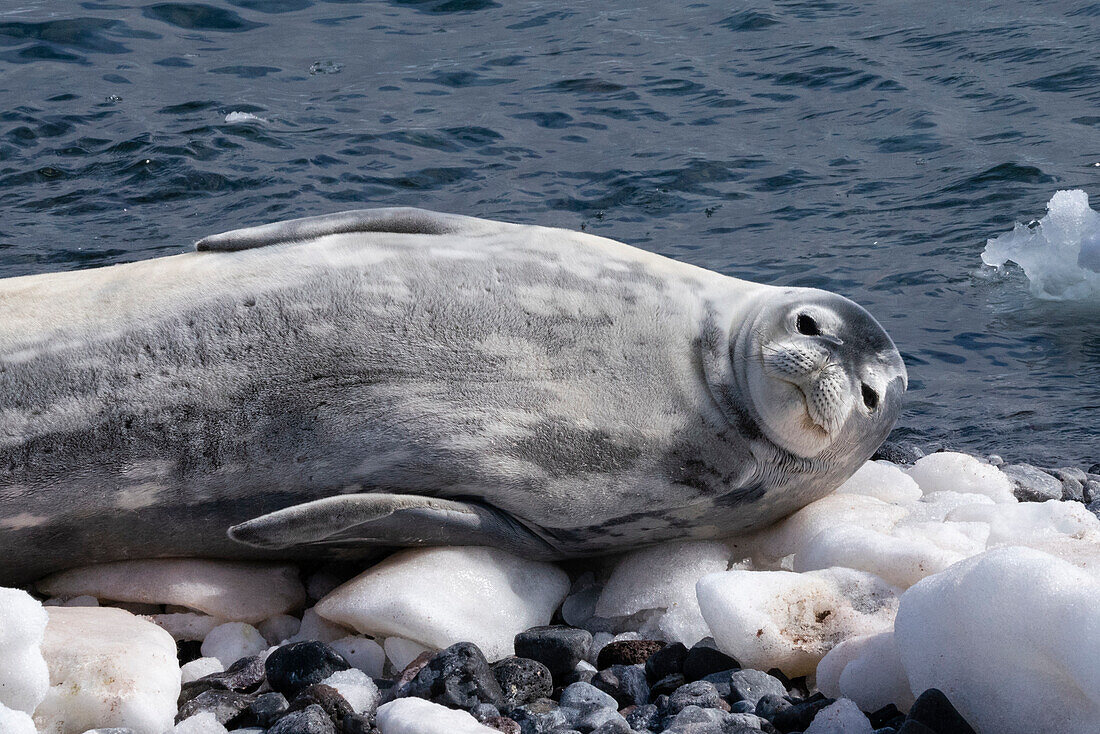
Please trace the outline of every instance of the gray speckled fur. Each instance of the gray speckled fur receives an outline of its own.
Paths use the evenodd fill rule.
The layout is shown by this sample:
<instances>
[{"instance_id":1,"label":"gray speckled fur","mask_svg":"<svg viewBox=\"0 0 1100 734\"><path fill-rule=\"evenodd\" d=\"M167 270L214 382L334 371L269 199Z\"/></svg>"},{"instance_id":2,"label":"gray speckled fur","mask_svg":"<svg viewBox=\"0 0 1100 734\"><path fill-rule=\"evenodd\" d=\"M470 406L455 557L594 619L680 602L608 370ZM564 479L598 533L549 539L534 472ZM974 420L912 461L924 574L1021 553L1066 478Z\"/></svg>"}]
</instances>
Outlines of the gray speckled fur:
<instances>
[{"instance_id":1,"label":"gray speckled fur","mask_svg":"<svg viewBox=\"0 0 1100 734\"><path fill-rule=\"evenodd\" d=\"M771 522L831 490L871 455L893 423L893 414L814 460L798 459L766 439L736 385L724 378L737 328L780 290L740 281L589 235L411 210L373 210L244 230L200 241L199 252L95 270L0 280L0 583L18 583L77 563L159 556L257 558L359 553L374 543L462 543L462 529L432 534L432 509L372 533L356 526L323 541L257 548L228 538L228 527L286 508L341 495L379 493L448 499L476 509L468 542L493 541L540 557L564 557L676 538L726 535ZM834 299L855 306L830 294L805 290L806 298ZM886 334L866 335L879 349Z\"/></svg>"}]
</instances>

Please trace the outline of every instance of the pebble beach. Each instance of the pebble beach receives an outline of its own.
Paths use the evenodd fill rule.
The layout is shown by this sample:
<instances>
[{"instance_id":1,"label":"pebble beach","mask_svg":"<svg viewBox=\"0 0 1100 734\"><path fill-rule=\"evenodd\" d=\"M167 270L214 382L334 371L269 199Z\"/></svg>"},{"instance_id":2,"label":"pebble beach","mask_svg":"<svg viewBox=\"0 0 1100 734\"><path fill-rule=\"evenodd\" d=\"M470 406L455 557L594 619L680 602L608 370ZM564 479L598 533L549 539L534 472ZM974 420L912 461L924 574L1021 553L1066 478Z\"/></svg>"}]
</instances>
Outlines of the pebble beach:
<instances>
[{"instance_id":1,"label":"pebble beach","mask_svg":"<svg viewBox=\"0 0 1100 734\"><path fill-rule=\"evenodd\" d=\"M475 547L407 549L365 569L333 564L304 569L291 565L169 559L102 564L58 573L27 589L0 590L0 730L8 734L221 734L228 731L277 734L459 734L497 731L518 734L689 734L769 732L820 734L1021 734L1039 729L1086 734L1100 722L1100 624L1100 466L1049 468L889 443L837 491L751 537L659 545L620 555L554 564L526 560L496 549Z\"/></svg>"}]
</instances>

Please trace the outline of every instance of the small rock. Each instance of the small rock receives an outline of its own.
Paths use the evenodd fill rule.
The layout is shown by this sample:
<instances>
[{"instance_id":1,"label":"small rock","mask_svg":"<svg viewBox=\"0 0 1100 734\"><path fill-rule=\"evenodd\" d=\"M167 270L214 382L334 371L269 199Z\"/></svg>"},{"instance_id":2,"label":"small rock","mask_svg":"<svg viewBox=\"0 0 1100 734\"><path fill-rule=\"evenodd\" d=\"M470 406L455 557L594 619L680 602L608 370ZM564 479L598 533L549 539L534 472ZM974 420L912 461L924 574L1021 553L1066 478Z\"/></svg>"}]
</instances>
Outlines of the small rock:
<instances>
[{"instance_id":1,"label":"small rock","mask_svg":"<svg viewBox=\"0 0 1100 734\"><path fill-rule=\"evenodd\" d=\"M722 728L712 728L722 726L728 714L717 709L711 708L707 709L692 705L689 705L672 716L667 716L665 720L665 731L671 734L694 734L698 732L719 732Z\"/></svg>"},{"instance_id":2,"label":"small rock","mask_svg":"<svg viewBox=\"0 0 1100 734\"><path fill-rule=\"evenodd\" d=\"M487 719L500 716L501 714L500 710L491 704L483 703L482 704L478 704L471 709L470 712L480 723Z\"/></svg>"},{"instance_id":3,"label":"small rock","mask_svg":"<svg viewBox=\"0 0 1100 734\"><path fill-rule=\"evenodd\" d=\"M939 734L975 734L975 731L950 702L944 693L937 689L931 688L921 694L910 709L906 721L915 721L926 726Z\"/></svg>"},{"instance_id":4,"label":"small rock","mask_svg":"<svg viewBox=\"0 0 1100 734\"><path fill-rule=\"evenodd\" d=\"M651 687L650 696L655 699L659 695L669 695L687 682L682 674L672 674L665 677L654 683Z\"/></svg>"},{"instance_id":5,"label":"small rock","mask_svg":"<svg viewBox=\"0 0 1100 734\"><path fill-rule=\"evenodd\" d=\"M776 729L783 734L796 731L804 732L811 723L819 711L834 703L833 699L826 698L818 694L817 696L794 704L789 708L777 712L771 720Z\"/></svg>"},{"instance_id":6,"label":"small rock","mask_svg":"<svg viewBox=\"0 0 1100 734\"><path fill-rule=\"evenodd\" d=\"M505 705L510 708L517 707L540 698L550 696L553 691L553 680L549 669L543 664L533 659L518 657L509 657L492 664L491 669L503 693Z\"/></svg>"},{"instance_id":7,"label":"small rock","mask_svg":"<svg viewBox=\"0 0 1100 734\"><path fill-rule=\"evenodd\" d=\"M670 695L667 709L668 714L675 715L688 706L695 706L705 709L717 709L721 700L718 691L714 685L707 681L699 680L680 687Z\"/></svg>"},{"instance_id":8,"label":"small rock","mask_svg":"<svg viewBox=\"0 0 1100 734\"><path fill-rule=\"evenodd\" d=\"M665 646L664 641L652 640L619 640L608 643L601 649L597 661L596 667L601 670L612 665L625 665L644 664L649 657Z\"/></svg>"},{"instance_id":9,"label":"small rock","mask_svg":"<svg viewBox=\"0 0 1100 734\"><path fill-rule=\"evenodd\" d=\"M403 695L422 698L453 708L469 709L479 703L490 703L498 707L504 706L504 695L485 658L478 647L471 643L462 642L451 646L433 656L408 685Z\"/></svg>"},{"instance_id":10,"label":"small rock","mask_svg":"<svg viewBox=\"0 0 1100 734\"><path fill-rule=\"evenodd\" d=\"M1083 490L1083 502L1090 504L1100 499L1100 480L1090 478L1084 485Z\"/></svg>"},{"instance_id":11,"label":"small rock","mask_svg":"<svg viewBox=\"0 0 1100 734\"><path fill-rule=\"evenodd\" d=\"M406 696L408 687L411 683L432 658L435 654L430 651L425 651L418 656L404 668L388 690L383 693L382 703Z\"/></svg>"},{"instance_id":12,"label":"small rock","mask_svg":"<svg viewBox=\"0 0 1100 734\"><path fill-rule=\"evenodd\" d=\"M1061 499L1063 490L1061 482L1049 474L1029 464L1014 464L1001 467L1001 471L1005 473L1014 484L1013 493L1017 500L1024 502L1042 502L1053 499Z\"/></svg>"},{"instance_id":13,"label":"small rock","mask_svg":"<svg viewBox=\"0 0 1100 734\"><path fill-rule=\"evenodd\" d=\"M739 668L739 663L733 658L718 650L713 639L708 637L696 644L686 653L683 663L683 674L688 681L698 681L711 674Z\"/></svg>"},{"instance_id":14,"label":"small rock","mask_svg":"<svg viewBox=\"0 0 1100 734\"><path fill-rule=\"evenodd\" d=\"M889 704L869 714L868 718L871 724L876 730L885 727L898 728L906 718L904 714L893 704Z\"/></svg>"},{"instance_id":15,"label":"small rock","mask_svg":"<svg viewBox=\"0 0 1100 734\"><path fill-rule=\"evenodd\" d=\"M529 629L516 635L514 642L515 652L518 657L533 659L545 665L550 671L555 680L563 677L574 671L578 663L586 657L592 642L592 635L587 630L558 626L543 626Z\"/></svg>"},{"instance_id":16,"label":"small rock","mask_svg":"<svg viewBox=\"0 0 1100 734\"><path fill-rule=\"evenodd\" d=\"M510 718L500 716L496 716L481 722L486 726L508 734L521 734L521 728L519 724Z\"/></svg>"},{"instance_id":17,"label":"small rock","mask_svg":"<svg viewBox=\"0 0 1100 734\"><path fill-rule=\"evenodd\" d=\"M255 698L249 695L227 690L207 690L190 699L180 707L176 717L177 723L197 714L207 712L212 712L218 723L228 727L233 723L246 711Z\"/></svg>"},{"instance_id":18,"label":"small rock","mask_svg":"<svg viewBox=\"0 0 1100 734\"><path fill-rule=\"evenodd\" d=\"M1044 470L1060 481L1062 485L1062 501L1084 502L1084 487L1089 478L1084 471L1073 467L1062 467Z\"/></svg>"},{"instance_id":19,"label":"small rock","mask_svg":"<svg viewBox=\"0 0 1100 734\"><path fill-rule=\"evenodd\" d=\"M273 725L289 708L289 703L283 694L276 692L259 694L253 699L248 708L241 716L238 723L243 726L255 726L267 728Z\"/></svg>"},{"instance_id":20,"label":"small rock","mask_svg":"<svg viewBox=\"0 0 1100 734\"><path fill-rule=\"evenodd\" d=\"M853 701L845 698L841 698L818 712L809 726L806 730L806 734L873 734L873 730L868 719Z\"/></svg>"},{"instance_id":21,"label":"small rock","mask_svg":"<svg viewBox=\"0 0 1100 734\"><path fill-rule=\"evenodd\" d=\"M729 705L729 709L731 713L737 713L756 714L756 708L751 701L741 700Z\"/></svg>"},{"instance_id":22,"label":"small rock","mask_svg":"<svg viewBox=\"0 0 1100 734\"><path fill-rule=\"evenodd\" d=\"M728 698L731 703L743 700L751 701L755 707L762 697L769 694L781 698L787 695L787 691L782 682L776 678L764 672L752 669L740 669L729 674L730 692Z\"/></svg>"},{"instance_id":23,"label":"small rock","mask_svg":"<svg viewBox=\"0 0 1100 734\"><path fill-rule=\"evenodd\" d=\"M683 643L675 642L669 644L657 651L646 660L645 667L646 676L649 681L654 682L670 675L683 673L684 660L687 653L687 648Z\"/></svg>"},{"instance_id":24,"label":"small rock","mask_svg":"<svg viewBox=\"0 0 1100 734\"><path fill-rule=\"evenodd\" d=\"M768 720L772 721L779 712L791 708L792 704L784 697L773 693L769 693L762 696L757 700L754 713L759 716ZM745 703L745 701L732 704L731 709L739 703Z\"/></svg>"},{"instance_id":25,"label":"small rock","mask_svg":"<svg viewBox=\"0 0 1100 734\"><path fill-rule=\"evenodd\" d=\"M303 689L315 683L319 683L337 671L349 669L350 664L325 644L320 642L310 641L294 643L278 648L265 661L266 676L269 684L273 689L292 699Z\"/></svg>"},{"instance_id":26,"label":"small rock","mask_svg":"<svg viewBox=\"0 0 1100 734\"><path fill-rule=\"evenodd\" d=\"M643 666L639 665L613 665L596 673L591 682L596 687L615 698L620 708L632 705L643 705L649 702L649 688Z\"/></svg>"},{"instance_id":27,"label":"small rock","mask_svg":"<svg viewBox=\"0 0 1100 734\"><path fill-rule=\"evenodd\" d=\"M332 720L321 706L314 704L302 710L288 713L276 722L274 726L268 729L268 734L336 734L336 728Z\"/></svg>"},{"instance_id":28,"label":"small rock","mask_svg":"<svg viewBox=\"0 0 1100 734\"><path fill-rule=\"evenodd\" d=\"M938 733L917 721L911 720L907 720L896 730L892 729L876 730L876 734L879 734L884 731L896 734L938 734Z\"/></svg>"},{"instance_id":29,"label":"small rock","mask_svg":"<svg viewBox=\"0 0 1100 734\"><path fill-rule=\"evenodd\" d=\"M336 689L328 685L320 684L314 684L303 689L290 703L288 713L301 711L314 706L320 706L335 725L339 726L343 718L355 713L350 704L339 693Z\"/></svg>"},{"instance_id":30,"label":"small rock","mask_svg":"<svg viewBox=\"0 0 1100 734\"><path fill-rule=\"evenodd\" d=\"M885 441L872 456L872 460L884 460L896 464L911 464L924 456L925 452L911 442L901 442Z\"/></svg>"},{"instance_id":31,"label":"small rock","mask_svg":"<svg viewBox=\"0 0 1100 734\"><path fill-rule=\"evenodd\" d=\"M640 731L648 730L657 732L660 728L660 714L657 706L653 704L647 704L645 705L636 707L625 717L632 729Z\"/></svg>"},{"instance_id":32,"label":"small rock","mask_svg":"<svg viewBox=\"0 0 1100 734\"><path fill-rule=\"evenodd\" d=\"M614 719L622 719L625 725L625 719L619 714L617 701L611 696L588 683L579 682L570 685L562 692L560 700L560 710L569 725L580 731L591 731Z\"/></svg>"},{"instance_id":33,"label":"small rock","mask_svg":"<svg viewBox=\"0 0 1100 734\"><path fill-rule=\"evenodd\" d=\"M373 717L361 714L352 714L343 719L341 727L341 734L379 734L378 730L373 727Z\"/></svg>"},{"instance_id":34,"label":"small rock","mask_svg":"<svg viewBox=\"0 0 1100 734\"><path fill-rule=\"evenodd\" d=\"M609 718L599 726L592 730L591 734L633 734L629 725L621 715L617 714Z\"/></svg>"}]
</instances>

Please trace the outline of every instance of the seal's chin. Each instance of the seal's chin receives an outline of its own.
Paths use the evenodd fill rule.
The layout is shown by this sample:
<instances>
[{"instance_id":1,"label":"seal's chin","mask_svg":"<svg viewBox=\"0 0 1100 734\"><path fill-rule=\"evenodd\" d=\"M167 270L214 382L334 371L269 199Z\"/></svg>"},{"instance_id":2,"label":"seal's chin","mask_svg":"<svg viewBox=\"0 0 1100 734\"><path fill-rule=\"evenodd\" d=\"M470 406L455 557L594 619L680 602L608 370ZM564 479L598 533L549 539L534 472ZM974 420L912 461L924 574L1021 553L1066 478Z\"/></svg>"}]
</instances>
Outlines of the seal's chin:
<instances>
[{"instance_id":1,"label":"seal's chin","mask_svg":"<svg viewBox=\"0 0 1100 734\"><path fill-rule=\"evenodd\" d=\"M779 446L799 456L807 458L816 456L832 444L841 426L835 421L830 421L825 413L815 407L815 385L802 386L791 380L770 376L761 375L753 386L754 404L758 411L761 424L769 438Z\"/></svg>"}]
</instances>

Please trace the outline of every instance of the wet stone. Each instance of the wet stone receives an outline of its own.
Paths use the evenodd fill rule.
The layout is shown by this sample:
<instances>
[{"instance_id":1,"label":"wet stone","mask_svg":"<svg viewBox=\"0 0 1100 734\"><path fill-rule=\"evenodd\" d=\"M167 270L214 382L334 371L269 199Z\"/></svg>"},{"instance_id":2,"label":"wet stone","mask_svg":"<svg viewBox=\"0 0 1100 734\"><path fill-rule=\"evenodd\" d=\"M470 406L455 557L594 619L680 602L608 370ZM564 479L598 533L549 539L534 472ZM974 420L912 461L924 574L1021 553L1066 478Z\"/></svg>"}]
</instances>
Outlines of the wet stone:
<instances>
[{"instance_id":1,"label":"wet stone","mask_svg":"<svg viewBox=\"0 0 1100 734\"><path fill-rule=\"evenodd\" d=\"M336 734L337 730L332 720L320 705L311 705L304 710L287 713L268 730L267 734Z\"/></svg>"},{"instance_id":2,"label":"wet stone","mask_svg":"<svg viewBox=\"0 0 1100 734\"><path fill-rule=\"evenodd\" d=\"M910 709L906 721L915 721L926 726L939 734L975 734L975 731L951 703L944 693L932 687L921 694Z\"/></svg>"},{"instance_id":3,"label":"wet stone","mask_svg":"<svg viewBox=\"0 0 1100 734\"><path fill-rule=\"evenodd\" d=\"M688 706L696 706L703 709L720 708L721 699L715 686L707 681L695 681L680 687L669 696L668 713L674 715L678 713Z\"/></svg>"},{"instance_id":4,"label":"wet stone","mask_svg":"<svg viewBox=\"0 0 1100 734\"><path fill-rule=\"evenodd\" d=\"M1053 499L1061 499L1063 491L1062 484L1059 480L1047 473L1029 464L1014 464L1001 467L1002 471L1011 479L1014 484L1013 494L1020 502L1042 502Z\"/></svg>"},{"instance_id":5,"label":"wet stone","mask_svg":"<svg viewBox=\"0 0 1100 734\"><path fill-rule=\"evenodd\" d=\"M687 682L682 674L674 674L665 677L652 684L650 692L651 698L655 698L661 695L669 695Z\"/></svg>"},{"instance_id":6,"label":"wet stone","mask_svg":"<svg viewBox=\"0 0 1100 734\"><path fill-rule=\"evenodd\" d=\"M500 709L490 704L482 703L473 707L469 712L480 722L486 719L496 717L501 715Z\"/></svg>"},{"instance_id":7,"label":"wet stone","mask_svg":"<svg viewBox=\"0 0 1100 734\"><path fill-rule=\"evenodd\" d=\"M683 674L689 682L700 680L711 674L740 668L739 662L718 650L712 638L705 638L687 651L683 663Z\"/></svg>"},{"instance_id":8,"label":"wet stone","mask_svg":"<svg viewBox=\"0 0 1100 734\"><path fill-rule=\"evenodd\" d=\"M620 708L632 705L643 705L649 702L649 688L643 666L639 665L613 665L608 668L599 671L593 678L591 684L615 698Z\"/></svg>"},{"instance_id":9,"label":"wet stone","mask_svg":"<svg viewBox=\"0 0 1100 734\"><path fill-rule=\"evenodd\" d=\"M506 734L521 734L521 727L517 722L509 718L500 716L490 717L481 723L486 726Z\"/></svg>"},{"instance_id":10,"label":"wet stone","mask_svg":"<svg viewBox=\"0 0 1100 734\"><path fill-rule=\"evenodd\" d=\"M549 669L543 664L533 659L518 657L509 657L494 663L491 667L492 672L503 693L504 705L510 708L519 706L534 700L551 695L553 691L553 680Z\"/></svg>"},{"instance_id":11,"label":"wet stone","mask_svg":"<svg viewBox=\"0 0 1100 734\"><path fill-rule=\"evenodd\" d=\"M335 688L322 684L314 684L302 690L290 703L288 711L293 712L299 711L315 705L321 707L333 722L334 724L339 725L344 717L354 713L352 707Z\"/></svg>"},{"instance_id":12,"label":"wet stone","mask_svg":"<svg viewBox=\"0 0 1100 734\"><path fill-rule=\"evenodd\" d=\"M778 713L792 707L792 704L785 697L774 694L765 694L758 699L752 712L759 716L768 720L773 720ZM731 712L733 707L743 703L747 703L751 704L751 701L746 701L742 700L731 705Z\"/></svg>"},{"instance_id":13,"label":"wet stone","mask_svg":"<svg viewBox=\"0 0 1100 734\"><path fill-rule=\"evenodd\" d=\"M379 734L378 730L374 728L372 718L366 715L360 714L352 714L352 715L344 717L339 730L341 734Z\"/></svg>"},{"instance_id":14,"label":"wet stone","mask_svg":"<svg viewBox=\"0 0 1100 734\"><path fill-rule=\"evenodd\" d=\"M451 646L433 656L408 685L403 695L424 698L449 707L469 710L479 703L489 703L500 708L506 704L501 688L480 649L472 643L462 642Z\"/></svg>"},{"instance_id":15,"label":"wet stone","mask_svg":"<svg viewBox=\"0 0 1100 734\"><path fill-rule=\"evenodd\" d=\"M777 712L771 721L777 730L783 734L788 734L796 731L800 732L805 731L819 711L834 703L834 699L830 699L823 696L819 696L794 704L789 708Z\"/></svg>"},{"instance_id":16,"label":"wet stone","mask_svg":"<svg viewBox=\"0 0 1100 734\"><path fill-rule=\"evenodd\" d=\"M295 643L283 646L271 653L266 660L265 669L268 682L272 689L284 694L289 699L293 699L300 691L309 686L323 681L334 673L351 667L346 660L327 645L320 642L311 641Z\"/></svg>"},{"instance_id":17,"label":"wet stone","mask_svg":"<svg viewBox=\"0 0 1100 734\"><path fill-rule=\"evenodd\" d=\"M600 650L597 661L597 668L602 670L613 665L627 665L644 664L648 658L666 645L663 641L653 640L621 640L608 643Z\"/></svg>"},{"instance_id":18,"label":"wet stone","mask_svg":"<svg viewBox=\"0 0 1100 734\"><path fill-rule=\"evenodd\" d=\"M676 642L667 645L654 653L645 661L645 672L648 681L655 682L667 676L683 673L684 659L687 653L687 647L682 643Z\"/></svg>"},{"instance_id":19,"label":"wet stone","mask_svg":"<svg viewBox=\"0 0 1100 734\"><path fill-rule=\"evenodd\" d=\"M762 696L770 694L781 698L787 695L787 689L780 680L766 673L751 669L742 669L730 673L728 677L730 688L728 699L731 703L743 700L747 700L756 705Z\"/></svg>"},{"instance_id":20,"label":"wet stone","mask_svg":"<svg viewBox=\"0 0 1100 734\"><path fill-rule=\"evenodd\" d=\"M905 719L905 714L899 711L894 704L889 704L869 714L868 718L873 728L878 729L888 726L897 729Z\"/></svg>"},{"instance_id":21,"label":"wet stone","mask_svg":"<svg viewBox=\"0 0 1100 734\"><path fill-rule=\"evenodd\" d=\"M626 715L626 720L633 730L642 730L659 731L661 717L657 706L653 704L648 704L636 707Z\"/></svg>"},{"instance_id":22,"label":"wet stone","mask_svg":"<svg viewBox=\"0 0 1100 734\"><path fill-rule=\"evenodd\" d=\"M547 667L556 681L572 673L580 661L586 657L592 643L592 634L585 630L559 626L545 626L532 628L515 636L514 644L516 656L536 660Z\"/></svg>"},{"instance_id":23,"label":"wet stone","mask_svg":"<svg viewBox=\"0 0 1100 734\"><path fill-rule=\"evenodd\" d=\"M242 726L255 726L266 728L274 724L289 708L289 704L285 696L277 692L258 694L250 704L247 710L243 712L238 723Z\"/></svg>"},{"instance_id":24,"label":"wet stone","mask_svg":"<svg viewBox=\"0 0 1100 734\"><path fill-rule=\"evenodd\" d=\"M177 723L198 713L209 712L213 713L217 722L227 727L234 722L246 711L255 698L251 695L225 690L206 690L189 700L179 708L176 719Z\"/></svg>"}]
</instances>

